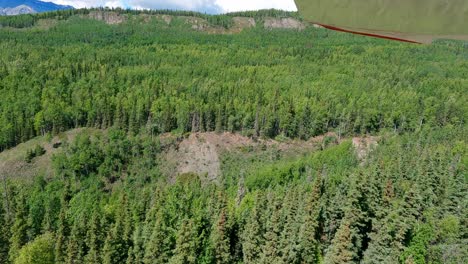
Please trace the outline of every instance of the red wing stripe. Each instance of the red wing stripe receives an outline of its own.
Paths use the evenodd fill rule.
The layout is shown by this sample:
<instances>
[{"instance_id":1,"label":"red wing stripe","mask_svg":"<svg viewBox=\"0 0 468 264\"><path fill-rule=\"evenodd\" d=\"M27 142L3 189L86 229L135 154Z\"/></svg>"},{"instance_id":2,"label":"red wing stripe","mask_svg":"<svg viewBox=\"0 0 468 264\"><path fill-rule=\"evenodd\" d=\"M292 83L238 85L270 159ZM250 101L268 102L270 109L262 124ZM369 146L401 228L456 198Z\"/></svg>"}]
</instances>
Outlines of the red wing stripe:
<instances>
[{"instance_id":1,"label":"red wing stripe","mask_svg":"<svg viewBox=\"0 0 468 264\"><path fill-rule=\"evenodd\" d=\"M355 34L360 35L372 37L385 39L398 41L417 44L422 44L422 43L414 41L398 38L394 37L386 36L375 34L361 32L344 29L332 26L317 23L318 26L319 25L325 28L332 30Z\"/></svg>"}]
</instances>

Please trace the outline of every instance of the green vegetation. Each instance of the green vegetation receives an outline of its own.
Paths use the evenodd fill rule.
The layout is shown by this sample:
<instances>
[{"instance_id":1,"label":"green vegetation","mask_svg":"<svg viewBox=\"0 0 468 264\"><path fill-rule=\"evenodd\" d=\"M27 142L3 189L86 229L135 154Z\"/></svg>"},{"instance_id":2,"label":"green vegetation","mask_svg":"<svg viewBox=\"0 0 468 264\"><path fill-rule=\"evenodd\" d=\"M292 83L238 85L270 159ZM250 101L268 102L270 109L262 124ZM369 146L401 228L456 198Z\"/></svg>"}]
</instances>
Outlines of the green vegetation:
<instances>
[{"instance_id":1,"label":"green vegetation","mask_svg":"<svg viewBox=\"0 0 468 264\"><path fill-rule=\"evenodd\" d=\"M54 264L54 256L53 252L54 246L53 235L49 233L41 235L36 238L31 242L27 244L20 250L19 255L14 262L16 264L30 264L34 263L49 264Z\"/></svg>"},{"instance_id":2,"label":"green vegetation","mask_svg":"<svg viewBox=\"0 0 468 264\"><path fill-rule=\"evenodd\" d=\"M464 263L468 261L467 179L468 50L463 42L439 42L429 46L416 46L308 28L304 31L286 30L267 30L260 26L232 35L218 35L195 31L176 18L168 25L156 19L145 22L130 20L120 25L112 25L71 15L48 30L2 28L0 34L0 148L5 150L40 135L53 135L78 127L88 127L53 150L52 173L37 173L28 178L0 177L0 263L354 263ZM331 131L337 136L325 136L316 152L284 157L277 150L265 145L262 150L246 147L237 152L223 153L221 177L214 183L204 181L202 175L187 173L171 178L162 172L162 158L168 146L162 133L170 132L176 135L206 131L235 132L257 139L305 140ZM366 157L359 157L349 137L379 134L379 143ZM259 21L268 16L264 12L244 14ZM33 150L37 140L23 152L42 153L44 149ZM62 11L54 15L81 11Z\"/></svg>"},{"instance_id":3,"label":"green vegetation","mask_svg":"<svg viewBox=\"0 0 468 264\"><path fill-rule=\"evenodd\" d=\"M237 16L244 17L252 17L259 21L266 17L283 18L292 17L300 19L299 15L295 12L290 12L272 9L270 10L239 12L230 13L222 15L209 15L191 11L156 10L139 10L103 8L96 8L92 9L71 9L35 14L33 15L29 14L12 16L0 16L0 27L25 28L32 27L41 19L51 19L66 20L72 16L81 15L87 15L92 11L113 12L122 15L132 16L145 15L166 15L175 16L194 17L206 19L210 25L228 28L233 25L232 18Z\"/></svg>"},{"instance_id":4,"label":"green vegetation","mask_svg":"<svg viewBox=\"0 0 468 264\"><path fill-rule=\"evenodd\" d=\"M55 133L82 126L105 128L118 127L132 133L146 132L155 134L174 131L180 132L213 131L239 131L247 135L270 137L282 136L305 139L336 129L340 134L371 133L387 130L401 132L418 130L425 126L463 125L467 119L466 81L467 53L462 43L443 43L432 46L413 46L335 33L310 28L303 32L282 30L270 31L258 28L234 35L217 35L195 32L187 25L173 22L174 26L164 27L157 20L144 24L133 20L118 26L74 17L47 31L24 31L0 30L0 85L5 103L0 107L0 149L11 147L32 137L50 132Z\"/></svg>"},{"instance_id":5,"label":"green vegetation","mask_svg":"<svg viewBox=\"0 0 468 264\"><path fill-rule=\"evenodd\" d=\"M28 163L30 163L35 157L39 157L46 153L45 149L41 146L40 145L36 145L36 146L34 149L30 150L28 150L25 157L25 161Z\"/></svg>"}]
</instances>

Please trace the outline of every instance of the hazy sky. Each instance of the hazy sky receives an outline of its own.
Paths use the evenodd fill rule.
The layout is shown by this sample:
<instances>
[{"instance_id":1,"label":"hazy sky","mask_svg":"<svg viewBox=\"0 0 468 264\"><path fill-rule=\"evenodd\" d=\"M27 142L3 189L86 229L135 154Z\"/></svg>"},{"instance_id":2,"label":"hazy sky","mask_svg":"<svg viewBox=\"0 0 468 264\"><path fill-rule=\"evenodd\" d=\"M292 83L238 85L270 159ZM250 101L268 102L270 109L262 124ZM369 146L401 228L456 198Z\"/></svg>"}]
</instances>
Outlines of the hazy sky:
<instances>
[{"instance_id":1,"label":"hazy sky","mask_svg":"<svg viewBox=\"0 0 468 264\"><path fill-rule=\"evenodd\" d=\"M267 9L272 8L295 11L296 7L293 0L42 0L44 1L53 2L59 4L70 5L77 8L105 6L112 7L117 7L139 9L170 9L191 10L210 13L220 13L245 10Z\"/></svg>"}]
</instances>

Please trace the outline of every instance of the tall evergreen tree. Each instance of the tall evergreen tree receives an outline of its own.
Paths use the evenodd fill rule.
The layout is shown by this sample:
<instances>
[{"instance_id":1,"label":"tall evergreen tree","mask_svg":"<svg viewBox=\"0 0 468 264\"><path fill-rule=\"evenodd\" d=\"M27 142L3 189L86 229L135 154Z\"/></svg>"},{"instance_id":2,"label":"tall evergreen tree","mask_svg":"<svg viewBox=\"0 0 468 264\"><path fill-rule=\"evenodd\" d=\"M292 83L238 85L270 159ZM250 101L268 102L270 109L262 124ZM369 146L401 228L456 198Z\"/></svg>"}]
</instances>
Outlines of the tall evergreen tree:
<instances>
[{"instance_id":1,"label":"tall evergreen tree","mask_svg":"<svg viewBox=\"0 0 468 264\"><path fill-rule=\"evenodd\" d=\"M61 205L58 220L57 227L57 231L55 235L55 261L60 264L60 263L64 263L66 255L67 238L69 234L70 230L68 220L67 218L68 202L70 198L70 190L69 183L66 181L64 190L61 199Z\"/></svg>"},{"instance_id":2,"label":"tall evergreen tree","mask_svg":"<svg viewBox=\"0 0 468 264\"><path fill-rule=\"evenodd\" d=\"M83 246L84 248L84 237L81 232L80 223L74 223L71 230L69 240L68 238L68 243L66 253L67 254L65 262L67 264L78 264L83 263L84 251Z\"/></svg>"},{"instance_id":3,"label":"tall evergreen tree","mask_svg":"<svg viewBox=\"0 0 468 264\"><path fill-rule=\"evenodd\" d=\"M171 254L170 249L169 238L169 234L166 229L167 229L162 213L158 212L156 216L156 220L154 223L150 236L145 245L144 260L144 264L157 263L167 263L169 260Z\"/></svg>"},{"instance_id":4,"label":"tall evergreen tree","mask_svg":"<svg viewBox=\"0 0 468 264\"><path fill-rule=\"evenodd\" d=\"M324 262L328 264L336 264L353 263L354 255L354 246L352 240L351 224L347 220L343 220L341 224L325 256Z\"/></svg>"},{"instance_id":5,"label":"tall evergreen tree","mask_svg":"<svg viewBox=\"0 0 468 264\"><path fill-rule=\"evenodd\" d=\"M262 249L261 257L259 262L264 264L271 263L275 263L280 262L281 258L280 239L281 232L282 228L281 217L281 206L279 202L280 201L276 201L277 198L271 202L269 209L271 212L271 218L267 220L266 227L266 231L264 235L265 243Z\"/></svg>"},{"instance_id":6,"label":"tall evergreen tree","mask_svg":"<svg viewBox=\"0 0 468 264\"><path fill-rule=\"evenodd\" d=\"M17 197L18 197L15 203L15 212L14 221L11 230L9 258L12 263L18 256L19 251L23 245L24 245L28 242L27 231L28 227L27 225L28 213L28 209L25 197L23 193L24 192L20 192Z\"/></svg>"},{"instance_id":7,"label":"tall evergreen tree","mask_svg":"<svg viewBox=\"0 0 468 264\"><path fill-rule=\"evenodd\" d=\"M196 263L197 259L197 240L198 236L195 224L193 220L189 219L184 219L178 231L177 236L176 246L174 250L173 255L169 262L169 263L173 264L184 263Z\"/></svg>"},{"instance_id":8,"label":"tall evergreen tree","mask_svg":"<svg viewBox=\"0 0 468 264\"><path fill-rule=\"evenodd\" d=\"M120 200L120 204L119 209L117 213L115 222L112 226L108 233L104 243L102 255L103 261L104 264L121 263L125 263L128 257L129 248L131 247L131 219L127 197L126 195L123 195Z\"/></svg>"},{"instance_id":9,"label":"tall evergreen tree","mask_svg":"<svg viewBox=\"0 0 468 264\"><path fill-rule=\"evenodd\" d=\"M284 200L283 204L284 204L282 211L283 216L285 219L284 227L281 233L280 238L280 242L281 258L283 263L300 263L300 248L299 239L300 231L301 223L298 211L299 209L299 205L298 192L297 188L291 188L287 193Z\"/></svg>"},{"instance_id":10,"label":"tall evergreen tree","mask_svg":"<svg viewBox=\"0 0 468 264\"><path fill-rule=\"evenodd\" d=\"M84 256L85 263L92 264L97 264L102 263L101 260L100 250L103 244L102 239L102 226L100 222L101 221L98 212L93 212L86 235L86 239L85 240L88 251L85 257Z\"/></svg>"},{"instance_id":11,"label":"tall evergreen tree","mask_svg":"<svg viewBox=\"0 0 468 264\"><path fill-rule=\"evenodd\" d=\"M132 241L133 247L130 248L127 260L127 264L141 264L143 263L144 255L144 247L143 234L142 228L138 224L135 228L134 235L133 233Z\"/></svg>"},{"instance_id":12,"label":"tall evergreen tree","mask_svg":"<svg viewBox=\"0 0 468 264\"><path fill-rule=\"evenodd\" d=\"M303 208L303 218L302 225L300 231L299 238L301 257L303 263L318 263L321 256L319 246L319 242L316 238L318 233L320 208L320 202L322 183L321 175L319 174L315 181L313 186L312 191L305 200L305 205Z\"/></svg>"},{"instance_id":13,"label":"tall evergreen tree","mask_svg":"<svg viewBox=\"0 0 468 264\"><path fill-rule=\"evenodd\" d=\"M9 239L10 235L8 233L9 229L9 225L8 225L6 216L5 211L3 208L3 202L0 202L0 263L8 263L9 259L8 258L8 254L10 246L9 243Z\"/></svg>"},{"instance_id":14,"label":"tall evergreen tree","mask_svg":"<svg viewBox=\"0 0 468 264\"><path fill-rule=\"evenodd\" d=\"M242 235L242 243L243 259L245 263L258 263L259 261L262 250L262 246L265 242L263 235L264 230L263 225L263 207L265 202L262 194L257 194L255 201L255 204L251 212L244 229Z\"/></svg>"},{"instance_id":15,"label":"tall evergreen tree","mask_svg":"<svg viewBox=\"0 0 468 264\"><path fill-rule=\"evenodd\" d=\"M218 219L212 231L211 236L211 242L213 246L214 250L214 258L215 262L219 264L230 263L230 259L231 255L230 250L230 245L229 234L227 228L227 217L225 209L223 209L220 214Z\"/></svg>"}]
</instances>

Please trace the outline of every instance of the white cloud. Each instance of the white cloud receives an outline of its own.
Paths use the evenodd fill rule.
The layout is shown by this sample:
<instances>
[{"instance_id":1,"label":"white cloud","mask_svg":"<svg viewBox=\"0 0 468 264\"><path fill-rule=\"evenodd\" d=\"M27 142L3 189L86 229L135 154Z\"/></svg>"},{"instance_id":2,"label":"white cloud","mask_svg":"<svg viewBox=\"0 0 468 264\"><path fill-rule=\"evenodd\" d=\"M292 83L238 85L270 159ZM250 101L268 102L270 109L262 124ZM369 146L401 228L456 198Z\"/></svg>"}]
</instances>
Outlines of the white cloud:
<instances>
[{"instance_id":1,"label":"white cloud","mask_svg":"<svg viewBox=\"0 0 468 264\"><path fill-rule=\"evenodd\" d=\"M186 10L201 11L205 11L209 13L213 13L222 12L222 7L216 4L214 0L193 0L189 1L185 0L128 0L129 6L133 8L137 7L151 9L171 9Z\"/></svg>"},{"instance_id":2,"label":"white cloud","mask_svg":"<svg viewBox=\"0 0 468 264\"><path fill-rule=\"evenodd\" d=\"M70 5L77 8L105 6L140 9L169 9L190 10L211 13L231 12L236 11L251 10L266 9L273 8L293 11L297 9L293 0L42 0L64 5Z\"/></svg>"},{"instance_id":3,"label":"white cloud","mask_svg":"<svg viewBox=\"0 0 468 264\"><path fill-rule=\"evenodd\" d=\"M42 0L45 2L53 2L57 4L64 5L68 5L72 6L76 8L82 8L86 7L103 6L103 1L82 0ZM96 2L96 4L92 4L95 2Z\"/></svg>"},{"instance_id":4,"label":"white cloud","mask_svg":"<svg viewBox=\"0 0 468 264\"><path fill-rule=\"evenodd\" d=\"M293 0L216 0L215 3L222 7L223 11L224 12L243 11L247 10L270 9L270 8L281 9L291 11L297 11L296 6Z\"/></svg>"}]
</instances>

